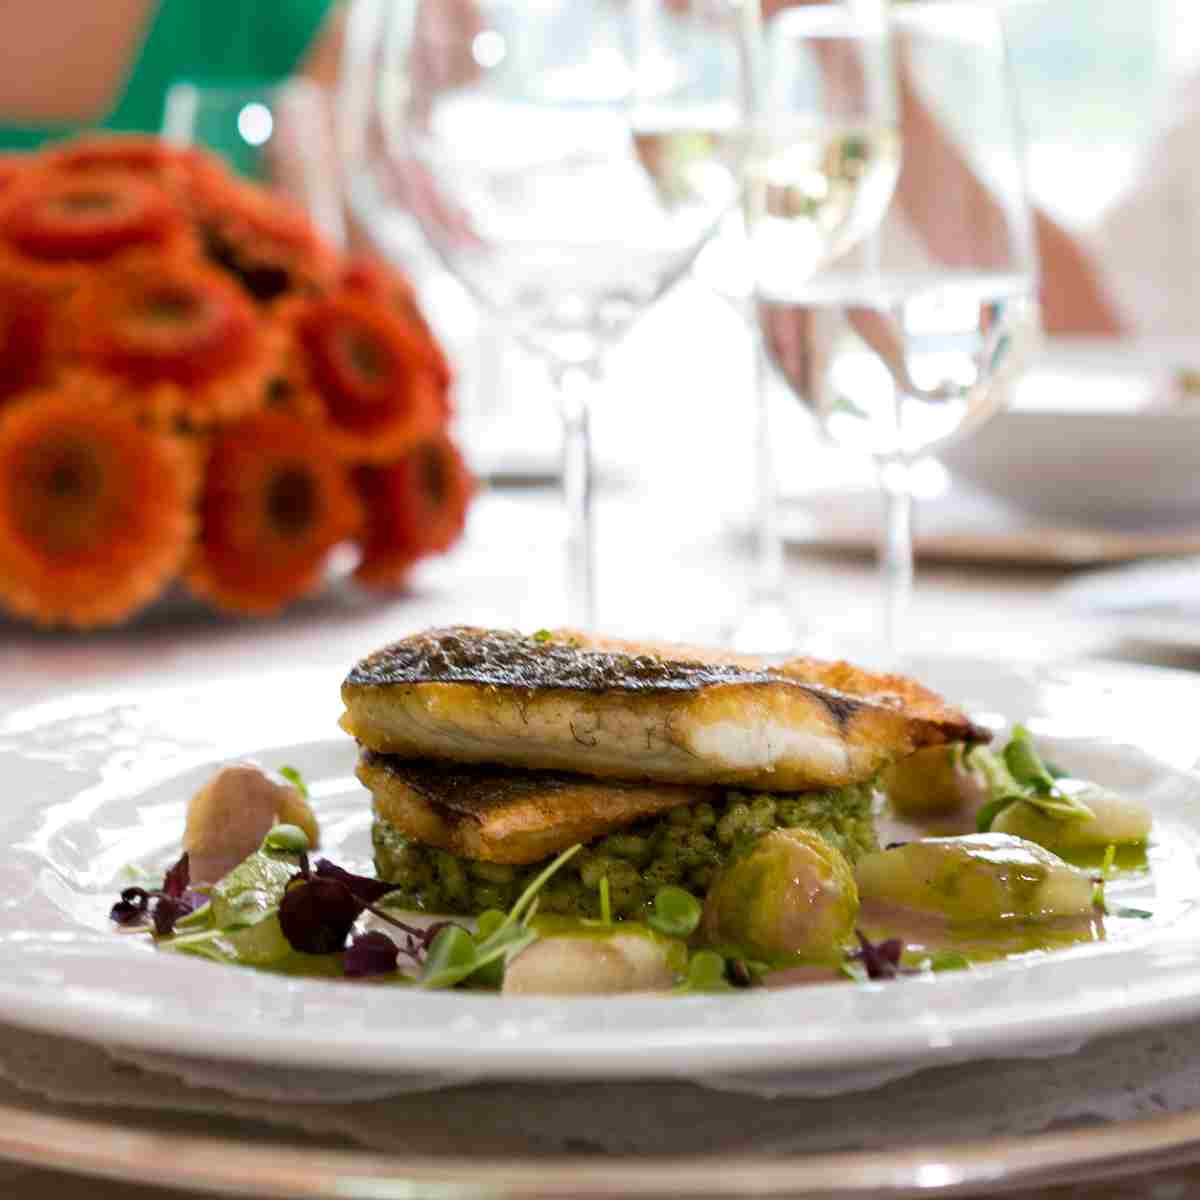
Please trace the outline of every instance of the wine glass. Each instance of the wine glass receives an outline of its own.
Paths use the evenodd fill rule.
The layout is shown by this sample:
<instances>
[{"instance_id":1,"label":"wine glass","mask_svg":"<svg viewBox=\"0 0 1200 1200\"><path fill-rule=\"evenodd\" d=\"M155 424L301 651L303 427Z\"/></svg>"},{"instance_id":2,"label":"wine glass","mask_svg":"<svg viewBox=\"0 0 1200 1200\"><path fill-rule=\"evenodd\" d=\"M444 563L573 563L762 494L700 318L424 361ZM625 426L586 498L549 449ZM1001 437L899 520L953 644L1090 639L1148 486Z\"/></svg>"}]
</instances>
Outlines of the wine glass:
<instances>
[{"instance_id":1,"label":"wine glass","mask_svg":"<svg viewBox=\"0 0 1200 1200\"><path fill-rule=\"evenodd\" d=\"M564 485L568 523L568 617L573 624L591 626L595 616L590 432L591 397L608 351L655 300L688 269L698 251L739 197L746 113L753 104L758 0L398 0L391 8L380 111L395 165L410 176L413 211L442 260L487 311L504 318L516 337L548 365L558 398L564 430Z\"/></svg>"},{"instance_id":2,"label":"wine glass","mask_svg":"<svg viewBox=\"0 0 1200 1200\"><path fill-rule=\"evenodd\" d=\"M754 265L748 246L745 210L732 213L695 261L695 276L731 305L746 322L753 341L754 474L755 482L755 561L748 597L724 635L733 649L762 653L827 653L831 649L820 632L796 621L786 597L784 550L778 522L778 480L772 410L773 376L756 322ZM767 148L778 138L787 144L789 129L797 129L801 141L818 146L858 129L879 131L876 140L886 152L888 131L894 127L896 107L885 17L885 0L853 0L835 22L823 19L826 53L839 53L871 85L850 89L809 89L811 108L806 115L798 96L789 105L787 129L772 128L776 114L764 111L760 138ZM787 269L796 280L846 250L855 238L863 236L883 218L898 172L898 160L884 152L867 185L856 189L854 220L811 227L818 240L799 261L790 252ZM795 64L779 55L774 67L786 73L780 88L795 76ZM825 187L829 181L818 178L815 186Z\"/></svg>"},{"instance_id":3,"label":"wine glass","mask_svg":"<svg viewBox=\"0 0 1200 1200\"><path fill-rule=\"evenodd\" d=\"M345 247L346 234L333 136L331 108L323 89L311 80L296 78L277 85L251 86L210 85L181 81L169 87L164 106L163 136L179 145L196 145L218 153L240 175L270 185L294 199L333 246Z\"/></svg>"},{"instance_id":4,"label":"wine glass","mask_svg":"<svg viewBox=\"0 0 1200 1200\"><path fill-rule=\"evenodd\" d=\"M913 586L910 469L920 457L975 428L1003 402L1007 382L1036 338L1038 322L1036 256L1015 104L1003 33L994 10L965 1L953 4L917 2L894 7L890 20L899 104L899 143L890 131L880 140L872 130L849 131L828 144L817 159L804 147L794 175L790 147L757 160L751 213L762 336L774 363L830 441L873 459L887 509L880 545L884 648L893 661L901 656L903 626ZM853 63L837 53L824 31L844 18L837 10L799 9L781 16L770 31L767 52L773 83L765 108L785 126L796 104L793 74L803 106L813 88L852 93L870 86ZM810 261L814 222L846 229L858 222L856 193L879 185L870 179L878 164L894 159L902 142L904 161L891 206L877 232L814 273L788 270L787 249L795 241L798 259ZM826 210L824 196L843 196Z\"/></svg>"}]
</instances>

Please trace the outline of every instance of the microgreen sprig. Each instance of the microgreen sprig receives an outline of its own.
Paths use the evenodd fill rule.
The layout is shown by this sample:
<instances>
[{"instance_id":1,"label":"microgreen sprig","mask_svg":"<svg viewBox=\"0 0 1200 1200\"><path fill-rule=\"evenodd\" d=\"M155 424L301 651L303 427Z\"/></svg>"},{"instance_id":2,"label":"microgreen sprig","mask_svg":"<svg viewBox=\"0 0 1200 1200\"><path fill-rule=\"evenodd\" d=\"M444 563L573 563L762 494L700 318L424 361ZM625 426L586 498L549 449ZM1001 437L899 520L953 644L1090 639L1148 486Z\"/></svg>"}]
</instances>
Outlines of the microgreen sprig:
<instances>
[{"instance_id":1,"label":"microgreen sprig","mask_svg":"<svg viewBox=\"0 0 1200 1200\"><path fill-rule=\"evenodd\" d=\"M477 936L473 938L460 926L450 926L441 930L430 945L419 981L420 986L427 989L445 989L475 979L490 986L500 986L503 966L537 939L537 933L529 927L540 893L550 879L583 848L577 843L558 856L530 883L503 919L489 913L486 922L481 917Z\"/></svg>"},{"instance_id":2,"label":"microgreen sprig","mask_svg":"<svg viewBox=\"0 0 1200 1200\"><path fill-rule=\"evenodd\" d=\"M982 775L989 797L977 814L977 831L988 832L1000 814L1014 803L1027 803L1046 816L1058 820L1076 820L1094 818L1094 811L1081 800L1064 792L1058 785L1057 778L1040 757L1027 730L1022 726L1016 726L1001 755L997 755L983 747L974 747L964 761Z\"/></svg>"}]
</instances>

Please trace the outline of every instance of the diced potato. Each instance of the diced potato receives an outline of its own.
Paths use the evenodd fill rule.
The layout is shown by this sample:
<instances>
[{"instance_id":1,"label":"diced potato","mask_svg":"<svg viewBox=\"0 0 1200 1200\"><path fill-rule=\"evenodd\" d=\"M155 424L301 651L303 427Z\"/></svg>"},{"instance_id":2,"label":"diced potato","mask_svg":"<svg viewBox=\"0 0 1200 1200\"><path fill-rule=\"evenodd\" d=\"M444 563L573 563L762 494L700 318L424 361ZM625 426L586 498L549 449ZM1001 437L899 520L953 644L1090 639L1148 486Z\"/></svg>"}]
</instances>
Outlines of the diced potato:
<instances>
[{"instance_id":1,"label":"diced potato","mask_svg":"<svg viewBox=\"0 0 1200 1200\"><path fill-rule=\"evenodd\" d=\"M314 847L319 843L319 830L315 816L296 788L273 778L260 767L252 763L239 763L224 767L194 796L189 804L183 846L189 857L191 879L197 882L215 882L256 851L267 833L276 823L284 822L302 827Z\"/></svg>"},{"instance_id":2,"label":"diced potato","mask_svg":"<svg viewBox=\"0 0 1200 1200\"><path fill-rule=\"evenodd\" d=\"M1090 818L1061 820L1048 816L1032 805L1024 802L1013 804L1001 812L992 824L993 831L1020 837L1056 852L1069 852L1104 848L1110 845L1143 843L1151 832L1152 818L1149 808L1142 802L1093 784L1086 784L1061 779L1056 786L1087 805L1094 815Z\"/></svg>"},{"instance_id":3,"label":"diced potato","mask_svg":"<svg viewBox=\"0 0 1200 1200\"><path fill-rule=\"evenodd\" d=\"M747 854L728 863L709 889L701 925L706 942L770 962L791 957L824 958L834 955L852 934L860 903L853 873L845 857L816 834L798 829L778 829L760 838Z\"/></svg>"},{"instance_id":4,"label":"diced potato","mask_svg":"<svg viewBox=\"0 0 1200 1200\"><path fill-rule=\"evenodd\" d=\"M881 775L880 782L893 811L900 817L908 819L922 819L955 814L978 799L979 788L971 773L961 765L962 747L941 745L919 750L887 768Z\"/></svg>"},{"instance_id":5,"label":"diced potato","mask_svg":"<svg viewBox=\"0 0 1200 1200\"><path fill-rule=\"evenodd\" d=\"M507 966L502 990L506 994L562 995L567 994L605 994L667 990L673 986L675 976L668 963L668 945L654 938L637 934L615 932L611 935L557 936L544 938L530 945Z\"/></svg>"},{"instance_id":6,"label":"diced potato","mask_svg":"<svg viewBox=\"0 0 1200 1200\"><path fill-rule=\"evenodd\" d=\"M1067 864L1039 845L1003 833L985 833L953 838L930 838L864 857L855 869L862 902L934 914L956 924L1085 916L1093 913L1093 876Z\"/></svg>"}]
</instances>

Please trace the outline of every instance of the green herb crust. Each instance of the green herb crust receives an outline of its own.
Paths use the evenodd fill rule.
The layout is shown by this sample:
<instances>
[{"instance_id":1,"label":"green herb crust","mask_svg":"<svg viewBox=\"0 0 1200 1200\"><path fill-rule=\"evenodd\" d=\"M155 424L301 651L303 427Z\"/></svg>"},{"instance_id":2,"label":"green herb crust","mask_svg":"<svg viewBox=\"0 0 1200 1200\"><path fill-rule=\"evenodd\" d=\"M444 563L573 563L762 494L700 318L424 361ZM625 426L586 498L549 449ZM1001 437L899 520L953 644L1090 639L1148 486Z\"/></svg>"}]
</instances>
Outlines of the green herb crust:
<instances>
[{"instance_id":1,"label":"green herb crust","mask_svg":"<svg viewBox=\"0 0 1200 1200\"><path fill-rule=\"evenodd\" d=\"M595 841L556 874L539 895L539 912L598 918L601 914L600 882L607 877L611 914L622 917L644 916L660 887L673 883L702 900L720 865L773 828L800 828L819 834L852 862L878 848L874 824L874 785L867 784L810 793L774 794L727 792L720 803L676 808L665 815ZM388 905L436 913L470 915L489 909L507 909L547 863L512 866L465 859L410 840L389 823L376 818L372 831L377 876L402 887L387 898Z\"/></svg>"}]
</instances>

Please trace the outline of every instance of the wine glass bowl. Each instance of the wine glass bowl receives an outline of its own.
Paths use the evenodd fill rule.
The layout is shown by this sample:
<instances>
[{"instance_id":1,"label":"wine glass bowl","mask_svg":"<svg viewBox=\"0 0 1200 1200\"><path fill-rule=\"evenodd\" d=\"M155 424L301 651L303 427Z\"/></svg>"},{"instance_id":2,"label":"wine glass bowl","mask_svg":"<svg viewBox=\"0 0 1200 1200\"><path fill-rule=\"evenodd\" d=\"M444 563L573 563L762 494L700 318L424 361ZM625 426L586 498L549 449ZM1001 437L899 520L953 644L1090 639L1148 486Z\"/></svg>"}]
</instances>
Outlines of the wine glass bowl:
<instances>
[{"instance_id":1,"label":"wine glass bowl","mask_svg":"<svg viewBox=\"0 0 1200 1200\"><path fill-rule=\"evenodd\" d=\"M754 2L654 0L614 3L610 0L483 0L453 20L452 5L410 2L395 5L389 27L390 61L382 96L383 123L394 160L420 184L414 210L426 237L449 269L485 309L546 362L561 394L566 437L564 476L571 514L571 620L586 624L592 620L588 399L579 376L597 377L604 355L650 305L683 273L739 196L748 87L745 37L752 35Z\"/></svg>"},{"instance_id":2,"label":"wine glass bowl","mask_svg":"<svg viewBox=\"0 0 1200 1200\"><path fill-rule=\"evenodd\" d=\"M759 290L769 294L794 288L798 280L844 255L876 229L891 201L900 170L900 146L889 37L880 6L821 6L783 11L772 20L765 43L763 97L747 167L745 211L753 232L750 253Z\"/></svg>"},{"instance_id":3,"label":"wine glass bowl","mask_svg":"<svg viewBox=\"0 0 1200 1200\"><path fill-rule=\"evenodd\" d=\"M813 273L803 267L820 205L773 200L768 184L758 184L763 199L750 210L756 251L759 325L769 355L797 399L813 414L827 439L873 459L888 506L880 547L886 654L896 659L913 576L908 468L923 455L969 433L1004 403L1008 382L1038 334L1036 255L1011 78L1002 29L994 11L966 0L952 6L923 0L894 7L889 15L900 139L865 128L835 132L809 154L813 196L828 196L836 226L853 229L860 188L870 209L881 178L891 173L895 193L875 231ZM804 9L774 24L768 45L773 77L788 78L788 61L799 62L798 74L827 96L867 95L868 77L855 78L854 59L839 64L821 30L845 14ZM789 127L796 91L772 91L765 117L774 129ZM773 152L769 142L755 169L766 176ZM901 143L905 149L898 176L894 151ZM825 193L819 188L822 172L834 174ZM783 250L795 241L790 264Z\"/></svg>"}]
</instances>

